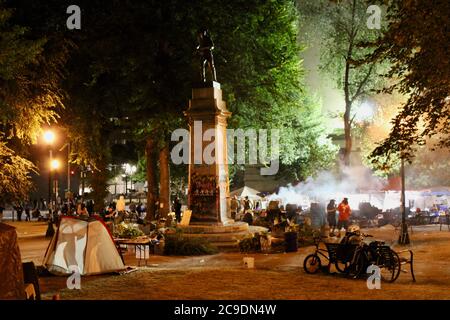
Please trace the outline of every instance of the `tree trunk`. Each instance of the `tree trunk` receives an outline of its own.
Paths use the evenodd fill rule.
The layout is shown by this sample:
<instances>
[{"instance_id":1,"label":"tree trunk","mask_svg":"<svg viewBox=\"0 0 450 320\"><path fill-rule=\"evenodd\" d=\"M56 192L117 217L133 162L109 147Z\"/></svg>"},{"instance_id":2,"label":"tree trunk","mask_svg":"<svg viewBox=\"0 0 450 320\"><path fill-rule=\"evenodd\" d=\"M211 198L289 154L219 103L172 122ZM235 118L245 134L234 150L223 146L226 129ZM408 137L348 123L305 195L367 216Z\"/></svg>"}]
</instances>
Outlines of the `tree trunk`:
<instances>
[{"instance_id":1,"label":"tree trunk","mask_svg":"<svg viewBox=\"0 0 450 320\"><path fill-rule=\"evenodd\" d=\"M156 179L155 152L157 144L153 137L148 137L146 143L146 169L148 190L147 193L146 216L145 221L149 222L155 219L155 205L158 196Z\"/></svg>"},{"instance_id":2,"label":"tree trunk","mask_svg":"<svg viewBox=\"0 0 450 320\"><path fill-rule=\"evenodd\" d=\"M107 159L103 158L97 162L97 170L91 176L91 186L93 190L92 198L94 202L94 212L98 213L104 210L105 204L105 199L108 194L108 179L109 177L107 167Z\"/></svg>"},{"instance_id":3,"label":"tree trunk","mask_svg":"<svg viewBox=\"0 0 450 320\"><path fill-rule=\"evenodd\" d=\"M345 101L344 124L345 147L344 154L344 165L349 167L350 163L350 156L352 148L352 144L351 127L352 125L350 117L352 104L350 98L349 85L350 87L349 79L350 65L348 59L347 59L346 63L344 79L344 95ZM351 57L352 41L349 47L349 55Z\"/></svg>"},{"instance_id":4,"label":"tree trunk","mask_svg":"<svg viewBox=\"0 0 450 320\"><path fill-rule=\"evenodd\" d=\"M351 129L352 125L351 112L352 104L353 100L350 95L350 62L352 59L354 42L357 32L355 28L355 20L356 4L356 0L353 0L352 9L352 19L351 28L347 53L345 60L344 88L345 105L344 120L345 149L344 152L344 165L349 167L350 163L350 157L352 149L352 142Z\"/></svg>"},{"instance_id":5,"label":"tree trunk","mask_svg":"<svg viewBox=\"0 0 450 320\"><path fill-rule=\"evenodd\" d=\"M350 111L351 107L346 106L346 110L348 110L348 112L346 111L344 115L344 128L345 142L344 161L344 165L346 166L350 166L350 158L352 147L351 125L350 115Z\"/></svg>"},{"instance_id":6,"label":"tree trunk","mask_svg":"<svg viewBox=\"0 0 450 320\"><path fill-rule=\"evenodd\" d=\"M164 147L159 151L160 180L160 213L162 217L167 217L167 215L170 211L170 182L169 159L169 146L167 142Z\"/></svg>"}]
</instances>

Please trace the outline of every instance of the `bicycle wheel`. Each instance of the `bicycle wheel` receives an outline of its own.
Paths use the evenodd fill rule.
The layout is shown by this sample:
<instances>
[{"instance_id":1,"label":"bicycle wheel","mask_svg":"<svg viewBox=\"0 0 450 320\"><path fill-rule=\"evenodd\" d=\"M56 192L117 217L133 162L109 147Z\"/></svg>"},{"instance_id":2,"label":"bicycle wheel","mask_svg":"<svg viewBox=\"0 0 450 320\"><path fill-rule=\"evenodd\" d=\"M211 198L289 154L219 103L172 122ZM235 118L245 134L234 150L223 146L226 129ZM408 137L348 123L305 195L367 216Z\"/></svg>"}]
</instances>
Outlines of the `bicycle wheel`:
<instances>
[{"instance_id":1,"label":"bicycle wheel","mask_svg":"<svg viewBox=\"0 0 450 320\"><path fill-rule=\"evenodd\" d=\"M379 261L378 260L377 265L380 269L380 273L381 279L382 281L390 283L395 281L398 277L400 273L400 259L397 253L391 249L389 253L389 258L385 258L381 259L384 261Z\"/></svg>"},{"instance_id":2,"label":"bicycle wheel","mask_svg":"<svg viewBox=\"0 0 450 320\"><path fill-rule=\"evenodd\" d=\"M321 268L321 262L319 256L316 254L309 254L305 259L303 265L303 267L306 273L310 274L314 274L318 272Z\"/></svg>"},{"instance_id":3,"label":"bicycle wheel","mask_svg":"<svg viewBox=\"0 0 450 320\"><path fill-rule=\"evenodd\" d=\"M346 262L340 261L339 260L335 262L335 266L338 271L345 274L349 272L350 262L348 261Z\"/></svg>"}]
</instances>

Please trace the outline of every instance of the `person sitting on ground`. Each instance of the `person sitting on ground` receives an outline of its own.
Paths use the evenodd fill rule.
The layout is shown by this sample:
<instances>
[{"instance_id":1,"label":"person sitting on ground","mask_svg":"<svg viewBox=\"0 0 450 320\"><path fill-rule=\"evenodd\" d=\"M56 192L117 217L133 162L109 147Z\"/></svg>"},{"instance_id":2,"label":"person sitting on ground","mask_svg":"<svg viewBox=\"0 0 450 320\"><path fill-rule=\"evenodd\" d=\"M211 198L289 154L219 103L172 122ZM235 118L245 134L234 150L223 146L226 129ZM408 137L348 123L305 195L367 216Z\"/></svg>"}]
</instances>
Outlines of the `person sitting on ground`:
<instances>
[{"instance_id":1,"label":"person sitting on ground","mask_svg":"<svg viewBox=\"0 0 450 320\"><path fill-rule=\"evenodd\" d=\"M79 207L77 211L77 214L81 217L89 217L89 212L88 212L86 207L84 203L80 203Z\"/></svg>"},{"instance_id":2,"label":"person sitting on ground","mask_svg":"<svg viewBox=\"0 0 450 320\"><path fill-rule=\"evenodd\" d=\"M247 210L245 213L243 218L242 221L248 223L249 226L253 224L253 216L250 210Z\"/></svg>"},{"instance_id":3,"label":"person sitting on ground","mask_svg":"<svg viewBox=\"0 0 450 320\"><path fill-rule=\"evenodd\" d=\"M108 206L108 209L107 207L106 211L103 216L104 221L112 221L113 218L115 214L115 212L112 206Z\"/></svg>"}]
</instances>

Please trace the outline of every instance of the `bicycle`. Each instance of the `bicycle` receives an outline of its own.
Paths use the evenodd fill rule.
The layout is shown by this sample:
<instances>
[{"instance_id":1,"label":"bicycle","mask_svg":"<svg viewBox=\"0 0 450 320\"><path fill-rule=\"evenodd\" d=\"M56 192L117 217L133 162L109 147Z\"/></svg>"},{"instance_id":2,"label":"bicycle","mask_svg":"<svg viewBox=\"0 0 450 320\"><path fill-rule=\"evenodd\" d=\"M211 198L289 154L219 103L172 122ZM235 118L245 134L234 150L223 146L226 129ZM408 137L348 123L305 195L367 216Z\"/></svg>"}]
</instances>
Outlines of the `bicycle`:
<instances>
[{"instance_id":1,"label":"bicycle","mask_svg":"<svg viewBox=\"0 0 450 320\"><path fill-rule=\"evenodd\" d=\"M337 270L341 273L346 273L354 252L357 246L353 244L341 243L330 243L324 242L326 249L320 248L320 244L324 238L321 237L314 237L314 243L316 248L314 253L307 256L304 260L303 267L306 273L310 274L314 274L322 269L322 262L320 256L328 262L327 266L328 272L332 264L334 264Z\"/></svg>"},{"instance_id":2,"label":"bicycle","mask_svg":"<svg viewBox=\"0 0 450 320\"><path fill-rule=\"evenodd\" d=\"M371 264L379 267L381 280L387 282L394 282L398 277L400 273L400 259L397 253L394 251L382 241L374 241L368 244L363 241L362 240L356 249L352 260L348 269L348 275L353 278L358 278L367 275L366 270ZM365 237L372 237L369 235L362 235Z\"/></svg>"}]
</instances>

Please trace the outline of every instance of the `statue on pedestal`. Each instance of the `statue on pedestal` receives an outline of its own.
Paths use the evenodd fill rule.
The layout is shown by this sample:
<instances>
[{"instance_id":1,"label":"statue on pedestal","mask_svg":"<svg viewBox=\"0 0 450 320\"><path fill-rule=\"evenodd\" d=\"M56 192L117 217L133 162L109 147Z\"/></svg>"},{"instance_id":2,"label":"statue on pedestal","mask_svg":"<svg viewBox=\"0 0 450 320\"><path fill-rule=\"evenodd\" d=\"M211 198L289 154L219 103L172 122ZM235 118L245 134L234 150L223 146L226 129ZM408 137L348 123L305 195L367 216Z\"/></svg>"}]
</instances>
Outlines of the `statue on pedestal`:
<instances>
[{"instance_id":1,"label":"statue on pedestal","mask_svg":"<svg viewBox=\"0 0 450 320\"><path fill-rule=\"evenodd\" d=\"M211 73L212 81L217 81L216 73L213 56L212 51L214 49L214 45L209 33L206 29L202 29L198 31L197 36L198 45L196 49L200 57L201 69L201 78L202 82L207 82L206 73L206 64L208 64L209 69Z\"/></svg>"}]
</instances>

